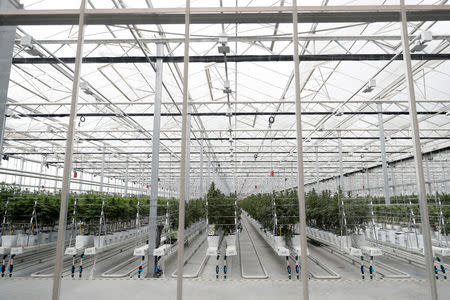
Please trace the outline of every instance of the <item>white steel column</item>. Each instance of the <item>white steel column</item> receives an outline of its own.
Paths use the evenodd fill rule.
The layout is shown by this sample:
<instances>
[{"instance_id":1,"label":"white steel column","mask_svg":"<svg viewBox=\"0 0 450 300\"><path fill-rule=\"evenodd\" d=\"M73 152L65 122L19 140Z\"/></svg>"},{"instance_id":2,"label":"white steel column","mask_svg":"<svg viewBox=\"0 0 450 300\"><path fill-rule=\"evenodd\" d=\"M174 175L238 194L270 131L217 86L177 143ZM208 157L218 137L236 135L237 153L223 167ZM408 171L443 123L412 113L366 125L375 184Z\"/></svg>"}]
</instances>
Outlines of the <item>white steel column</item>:
<instances>
[{"instance_id":1,"label":"white steel column","mask_svg":"<svg viewBox=\"0 0 450 300\"><path fill-rule=\"evenodd\" d=\"M83 188L83 183L82 183L84 175L84 172L81 172L80 170L79 175L79 182L78 186L79 192L82 192Z\"/></svg>"},{"instance_id":2,"label":"white steel column","mask_svg":"<svg viewBox=\"0 0 450 300\"><path fill-rule=\"evenodd\" d=\"M9 82L12 62L14 44L16 35L16 26L0 26L0 95L0 165L2 160L4 132L5 126L5 116L7 99ZM0 1L0 10L5 9L13 9L14 7L10 1Z\"/></svg>"},{"instance_id":3,"label":"white steel column","mask_svg":"<svg viewBox=\"0 0 450 300\"><path fill-rule=\"evenodd\" d=\"M303 153L302 129L301 108L300 72L299 48L298 33L298 23L297 0L293 0L292 4L293 6L292 12L293 20L293 33L294 55L294 71L295 75L294 78L296 102L296 122L297 144L297 151L298 187L299 214L301 241L301 278L302 284L303 300L309 300L309 292L308 287L309 275L307 261L307 248L306 225L306 213L304 187Z\"/></svg>"},{"instance_id":4,"label":"white steel column","mask_svg":"<svg viewBox=\"0 0 450 300\"><path fill-rule=\"evenodd\" d=\"M203 133L200 145L200 172L199 176L200 180L199 188L200 190L199 194L199 198L203 198L204 194L204 190L203 175L203 165L204 161L203 152L204 151L203 146L204 141L203 138Z\"/></svg>"},{"instance_id":5,"label":"white steel column","mask_svg":"<svg viewBox=\"0 0 450 300\"><path fill-rule=\"evenodd\" d=\"M424 245L425 263L428 276L430 299L434 300L438 300L437 289L434 271L434 265L430 229L428 209L427 203L425 182L420 141L419 127L414 86L414 81L412 71L411 57L409 43L407 21L405 6L405 0L400 0L401 8L401 29L402 39L403 57L405 65L405 73L407 84L409 103L410 120L412 132L414 155L414 159L416 174L421 215L423 234Z\"/></svg>"},{"instance_id":6,"label":"white steel column","mask_svg":"<svg viewBox=\"0 0 450 300\"><path fill-rule=\"evenodd\" d=\"M209 156L207 156L207 172L206 185L206 189L205 194L207 194L211 183L211 164Z\"/></svg>"},{"instance_id":7,"label":"white steel column","mask_svg":"<svg viewBox=\"0 0 450 300\"><path fill-rule=\"evenodd\" d=\"M319 181L319 165L318 146L315 147L316 155L316 192L319 193L320 182Z\"/></svg>"},{"instance_id":8,"label":"white steel column","mask_svg":"<svg viewBox=\"0 0 450 300\"><path fill-rule=\"evenodd\" d=\"M389 183L387 165L387 160L386 151L385 140L384 127L382 111L382 103L377 103L378 114L379 128L380 148L381 152L382 164L383 176L384 184L383 188L385 200L386 205L390 205L390 198Z\"/></svg>"},{"instance_id":9,"label":"white steel column","mask_svg":"<svg viewBox=\"0 0 450 300\"><path fill-rule=\"evenodd\" d=\"M58 233L56 249L56 255L52 294L52 300L58 300L60 297L60 291L63 261L67 215L68 204L70 189L72 166L72 161L74 137L75 125L75 120L77 113L77 106L79 91L80 75L82 62L84 35L84 19L86 0L82 0L80 8L77 49L76 54L74 75L73 79L72 94L70 113L65 155L63 179L60 211L58 227Z\"/></svg>"},{"instance_id":10,"label":"white steel column","mask_svg":"<svg viewBox=\"0 0 450 300\"><path fill-rule=\"evenodd\" d=\"M161 111L162 89L162 85L163 63L162 59L157 59L156 64L155 95L154 113L153 122L152 145L151 186L150 194L151 194L149 213L149 245L147 254L148 258L147 279L155 276L155 262L153 253L156 246L157 226L157 215L158 193L159 162L160 133L161 123ZM163 44L158 43L157 46L157 56L159 57L163 56Z\"/></svg>"},{"instance_id":11,"label":"white steel column","mask_svg":"<svg viewBox=\"0 0 450 300\"><path fill-rule=\"evenodd\" d=\"M343 167L343 163L342 144L341 135L340 131L338 131L338 135L339 161L339 173L340 171L339 180L339 188L340 188L343 193L344 191L344 180Z\"/></svg>"},{"instance_id":12,"label":"white steel column","mask_svg":"<svg viewBox=\"0 0 450 300\"><path fill-rule=\"evenodd\" d=\"M43 156L42 159L40 166L40 173L42 177L44 175L44 168L45 160L45 156ZM38 191L42 190L42 180L43 180L41 176L40 178L39 176L38 185Z\"/></svg>"},{"instance_id":13,"label":"white steel column","mask_svg":"<svg viewBox=\"0 0 450 300\"><path fill-rule=\"evenodd\" d=\"M126 164L126 172L125 177L124 192L124 196L126 197L128 196L128 192L129 176L129 162L127 159Z\"/></svg>"},{"instance_id":14,"label":"white steel column","mask_svg":"<svg viewBox=\"0 0 450 300\"><path fill-rule=\"evenodd\" d=\"M184 234L185 212L185 204L186 192L185 188L186 180L186 161L187 153L186 149L187 143L187 132L188 126L187 122L188 116L188 90L189 68L189 53L190 31L190 0L186 0L185 27L184 64L183 91L182 120L182 133L181 154L180 187L179 211L178 238L179 244L178 242L177 263L177 300L182 300L182 290L184 247Z\"/></svg>"},{"instance_id":15,"label":"white steel column","mask_svg":"<svg viewBox=\"0 0 450 300\"><path fill-rule=\"evenodd\" d=\"M447 193L447 183L446 179L445 166L444 168L445 163L446 162L442 163L442 175L443 185L443 189L442 193Z\"/></svg>"},{"instance_id":16,"label":"white steel column","mask_svg":"<svg viewBox=\"0 0 450 300\"><path fill-rule=\"evenodd\" d=\"M190 186L190 147L191 141L190 143L191 133L191 106L188 105L187 127L186 137L187 141L186 150L186 170L185 175L186 179L185 186L185 192L186 196L185 199L186 201L190 201L190 195L191 191Z\"/></svg>"},{"instance_id":17,"label":"white steel column","mask_svg":"<svg viewBox=\"0 0 450 300\"><path fill-rule=\"evenodd\" d=\"M430 159L430 157L425 157L424 160L425 160L426 176L426 185L428 188L428 194L433 194L432 179L431 179L429 163Z\"/></svg>"},{"instance_id":18,"label":"white steel column","mask_svg":"<svg viewBox=\"0 0 450 300\"><path fill-rule=\"evenodd\" d=\"M394 165L390 165L389 167L391 172L391 176L392 188L393 196L396 196L397 194L397 190L395 173L395 169Z\"/></svg>"},{"instance_id":19,"label":"white steel column","mask_svg":"<svg viewBox=\"0 0 450 300\"><path fill-rule=\"evenodd\" d=\"M104 189L104 178L105 160L105 147L103 147L102 160L101 168L100 183L100 193L103 193ZM108 178L108 182L109 184L109 180Z\"/></svg>"},{"instance_id":20,"label":"white steel column","mask_svg":"<svg viewBox=\"0 0 450 300\"><path fill-rule=\"evenodd\" d=\"M56 178L54 181L54 187L53 185L54 193L56 193L58 185L58 181ZM55 166L55 177L57 178L59 174L59 167Z\"/></svg>"},{"instance_id":21,"label":"white steel column","mask_svg":"<svg viewBox=\"0 0 450 300\"><path fill-rule=\"evenodd\" d=\"M24 163L24 158L22 158L24 157L20 158L19 170L21 171L19 176L18 179L17 185L21 190L23 182L23 177L24 177L22 172L24 171L24 167L25 161Z\"/></svg>"}]
</instances>

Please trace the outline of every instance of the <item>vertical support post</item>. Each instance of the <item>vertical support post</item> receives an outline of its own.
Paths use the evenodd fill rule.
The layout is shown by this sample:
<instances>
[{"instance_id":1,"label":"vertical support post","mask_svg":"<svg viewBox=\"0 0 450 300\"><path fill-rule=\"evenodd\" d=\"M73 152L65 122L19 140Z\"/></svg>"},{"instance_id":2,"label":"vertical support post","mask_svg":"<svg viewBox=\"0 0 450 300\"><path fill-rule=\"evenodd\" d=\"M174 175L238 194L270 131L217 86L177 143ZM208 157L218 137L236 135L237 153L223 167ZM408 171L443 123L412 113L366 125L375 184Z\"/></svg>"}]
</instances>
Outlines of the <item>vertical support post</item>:
<instances>
[{"instance_id":1,"label":"vertical support post","mask_svg":"<svg viewBox=\"0 0 450 300\"><path fill-rule=\"evenodd\" d=\"M428 188L428 192L431 196L433 194L432 181L432 179L430 174L429 159L430 161L429 157L425 157L424 160L425 160L426 174L426 185Z\"/></svg>"},{"instance_id":2,"label":"vertical support post","mask_svg":"<svg viewBox=\"0 0 450 300\"><path fill-rule=\"evenodd\" d=\"M318 150L319 152L318 146L315 147L316 153L316 192L319 193L320 184L319 179L320 178L319 175L319 161Z\"/></svg>"},{"instance_id":3,"label":"vertical support post","mask_svg":"<svg viewBox=\"0 0 450 300\"><path fill-rule=\"evenodd\" d=\"M394 165L390 165L391 177L392 184L392 188L393 196L396 196L397 194L396 178L395 175L395 169Z\"/></svg>"},{"instance_id":4,"label":"vertical support post","mask_svg":"<svg viewBox=\"0 0 450 300\"><path fill-rule=\"evenodd\" d=\"M2 161L4 132L6 119L5 116L9 82L11 70L13 54L13 50L15 41L16 33L16 26L0 26L0 95L0 165ZM10 1L0 1L0 10L5 9L10 9L14 8Z\"/></svg>"},{"instance_id":5,"label":"vertical support post","mask_svg":"<svg viewBox=\"0 0 450 300\"><path fill-rule=\"evenodd\" d=\"M77 113L77 105L79 93L80 72L81 72L84 35L84 23L86 0L82 0L80 8L78 35L77 47L75 63L75 68L73 80L71 105L65 155L63 179L60 211L58 227L58 233L56 249L56 255L52 294L52 300L59 300L60 296L61 277L62 273L64 248L65 242L65 235L67 218L68 202L69 198L71 177L75 124L75 120Z\"/></svg>"},{"instance_id":6,"label":"vertical support post","mask_svg":"<svg viewBox=\"0 0 450 300\"><path fill-rule=\"evenodd\" d=\"M390 205L390 198L389 183L387 165L386 147L385 142L384 125L383 121L382 108L382 103L377 103L378 114L379 130L380 146L382 162L383 177L384 183L384 188L383 188L385 200L386 205Z\"/></svg>"},{"instance_id":7,"label":"vertical support post","mask_svg":"<svg viewBox=\"0 0 450 300\"><path fill-rule=\"evenodd\" d=\"M54 188L53 186L54 193L56 193L58 185L58 181L57 178L59 174L59 167L55 167L55 173Z\"/></svg>"},{"instance_id":8,"label":"vertical support post","mask_svg":"<svg viewBox=\"0 0 450 300\"><path fill-rule=\"evenodd\" d=\"M80 193L82 192L83 186L82 179L83 181L84 176L84 172L81 172L80 170L79 175L79 183L78 188Z\"/></svg>"},{"instance_id":9,"label":"vertical support post","mask_svg":"<svg viewBox=\"0 0 450 300\"><path fill-rule=\"evenodd\" d=\"M126 197L128 196L128 192L129 176L129 162L127 159L126 164L126 172L125 177L124 192L124 196Z\"/></svg>"},{"instance_id":10,"label":"vertical support post","mask_svg":"<svg viewBox=\"0 0 450 300\"><path fill-rule=\"evenodd\" d=\"M206 187L206 193L207 195L211 182L211 164L209 156L207 158L207 170Z\"/></svg>"},{"instance_id":11,"label":"vertical support post","mask_svg":"<svg viewBox=\"0 0 450 300\"><path fill-rule=\"evenodd\" d=\"M190 147L191 141L190 143L191 131L191 108L188 104L187 128L186 137L187 141L186 150L186 170L185 175L186 179L185 184L185 194L186 192L185 201L189 202L190 198L190 192L191 194L190 187Z\"/></svg>"},{"instance_id":12,"label":"vertical support post","mask_svg":"<svg viewBox=\"0 0 450 300\"><path fill-rule=\"evenodd\" d=\"M414 81L412 71L412 67L408 33L407 20L405 8L405 0L400 0L401 10L401 30L403 54L403 58L405 65L405 74L408 92L409 103L410 121L412 130L412 134L414 155L414 159L420 207L422 224L424 244L425 263L428 277L429 288L429 292L432 300L438 300L436 282L434 274L434 261L433 257L429 219L425 182L420 141L419 122L418 122L416 102L414 86Z\"/></svg>"},{"instance_id":13,"label":"vertical support post","mask_svg":"<svg viewBox=\"0 0 450 300\"><path fill-rule=\"evenodd\" d=\"M18 180L17 185L21 190L23 182L23 177L24 177L22 172L24 171L24 158L22 158L24 157L20 158L20 163L19 170L21 171Z\"/></svg>"},{"instance_id":14,"label":"vertical support post","mask_svg":"<svg viewBox=\"0 0 450 300\"><path fill-rule=\"evenodd\" d=\"M103 193L104 187L104 177L105 161L105 147L103 147L102 160L101 168L100 185L100 193ZM109 184L109 179L108 182Z\"/></svg>"},{"instance_id":15,"label":"vertical support post","mask_svg":"<svg viewBox=\"0 0 450 300\"><path fill-rule=\"evenodd\" d=\"M43 176L44 174L44 168L45 160L45 156L43 156L42 159L40 166L40 175ZM38 191L42 190L42 177L39 177L38 184Z\"/></svg>"},{"instance_id":16,"label":"vertical support post","mask_svg":"<svg viewBox=\"0 0 450 300\"><path fill-rule=\"evenodd\" d=\"M151 181L151 193L149 213L149 236L148 259L147 278L155 277L155 260L153 254L156 245L157 229L157 215L158 193L159 162L160 133L161 121L161 109L162 89L162 85L163 63L162 59L157 59L156 64L155 95L154 113L153 122L152 149L152 158ZM157 57L163 57L163 44L159 43L157 45Z\"/></svg>"},{"instance_id":17,"label":"vertical support post","mask_svg":"<svg viewBox=\"0 0 450 300\"><path fill-rule=\"evenodd\" d=\"M290 179L291 185L291 190L294 190L294 169L293 162L291 162L291 181Z\"/></svg>"},{"instance_id":18,"label":"vertical support post","mask_svg":"<svg viewBox=\"0 0 450 300\"><path fill-rule=\"evenodd\" d=\"M199 175L200 179L200 183L199 185L200 189L199 198L203 198L204 194L204 190L203 175L203 166L204 162L203 145L204 142L203 137L203 133L200 145L200 173Z\"/></svg>"},{"instance_id":19,"label":"vertical support post","mask_svg":"<svg viewBox=\"0 0 450 300\"><path fill-rule=\"evenodd\" d=\"M342 147L341 132L339 131L337 132L338 136L338 142L339 160L339 173L340 171L339 180L339 187L343 193L344 191L344 183L343 164L343 158Z\"/></svg>"},{"instance_id":20,"label":"vertical support post","mask_svg":"<svg viewBox=\"0 0 450 300\"><path fill-rule=\"evenodd\" d=\"M447 183L446 179L445 166L444 168L445 163L445 161L442 165L442 175L443 185L443 189L442 193L446 194L447 192Z\"/></svg>"},{"instance_id":21,"label":"vertical support post","mask_svg":"<svg viewBox=\"0 0 450 300\"><path fill-rule=\"evenodd\" d=\"M187 143L187 132L188 128L187 124L188 104L188 90L189 68L189 55L190 33L190 0L186 0L185 27L184 64L183 91L182 120L182 132L181 155L180 186L179 213L178 236L179 244L178 242L177 263L177 300L182 300L183 263L184 251L184 234L185 212L185 204L186 192L185 188L186 180L185 173L186 175L186 161L187 153L186 149Z\"/></svg>"},{"instance_id":22,"label":"vertical support post","mask_svg":"<svg viewBox=\"0 0 450 300\"><path fill-rule=\"evenodd\" d=\"M300 225L301 243L301 272L302 284L303 300L309 300L308 280L309 281L308 275L307 254L306 222L306 219L304 185L303 154L302 130L301 107L300 73L299 45L298 34L298 23L297 0L293 0L292 4L293 28L294 59L294 71L295 75L294 77L296 101L296 123L297 143L297 147L298 193Z\"/></svg>"}]
</instances>

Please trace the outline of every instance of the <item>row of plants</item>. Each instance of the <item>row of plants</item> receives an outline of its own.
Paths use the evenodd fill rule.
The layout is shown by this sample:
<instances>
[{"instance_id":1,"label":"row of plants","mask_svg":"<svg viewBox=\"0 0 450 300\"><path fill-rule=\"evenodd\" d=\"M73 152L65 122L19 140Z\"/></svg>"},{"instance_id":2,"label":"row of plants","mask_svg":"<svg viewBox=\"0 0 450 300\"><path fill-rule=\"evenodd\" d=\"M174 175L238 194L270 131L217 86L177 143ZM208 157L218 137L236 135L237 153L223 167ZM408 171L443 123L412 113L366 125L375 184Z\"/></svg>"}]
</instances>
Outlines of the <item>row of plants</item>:
<instances>
[{"instance_id":1,"label":"row of plants","mask_svg":"<svg viewBox=\"0 0 450 300\"><path fill-rule=\"evenodd\" d=\"M392 204L388 206L383 204L384 205L374 205L374 211L375 221L378 223L399 225L407 227L413 226L411 211L413 213L416 224L421 224L421 219L420 208L418 204ZM440 207L432 203L429 203L428 208L429 220L431 228L436 231L441 230L442 234L450 234L450 206L444 206ZM441 225L440 214L442 208L442 211L444 226Z\"/></svg>"},{"instance_id":2,"label":"row of plants","mask_svg":"<svg viewBox=\"0 0 450 300\"><path fill-rule=\"evenodd\" d=\"M93 192L87 192L85 193L71 194L69 198L68 217L68 222L71 222L73 209L76 201L76 214L77 222L83 223L83 230L91 233L96 230L98 230L98 226L103 202L104 200L104 213L107 225L111 228L121 228L116 224L134 224L139 203L139 213L141 221L148 219L150 203L150 198L147 196L140 196L132 195L125 197L118 195L113 195L101 194ZM0 212L2 219L6 215L6 222L14 227L24 229L28 226L33 211L35 200L36 202L36 208L37 220L40 227L54 227L59 219L59 213L61 197L61 193L52 193L44 191L37 191L21 190L14 185L0 184ZM158 219L163 219L168 212L169 220L169 224L171 228L178 228L178 213L179 201L176 199L158 199L157 211ZM193 199L186 203L185 222L186 227L205 217L206 213L205 199Z\"/></svg>"},{"instance_id":3,"label":"row of plants","mask_svg":"<svg viewBox=\"0 0 450 300\"><path fill-rule=\"evenodd\" d=\"M339 234L347 234L358 233L370 225L372 221L370 199L366 198L344 198L341 191L333 193L327 190L318 193L314 190L305 194L306 214L306 222L308 226ZM285 191L279 193L250 195L239 202L239 206L260 223L264 230L272 231L276 235L284 235L288 241L292 234L299 217L297 191ZM416 222L420 223L419 204L403 204L405 199L399 197L393 199L395 203L403 203L389 205L377 204L373 206L375 222L389 224L408 225L410 221L410 207L412 208L416 217ZM430 201L429 210L430 224L436 231L439 226L440 207ZM441 195L442 211L444 218L446 233L450 231L450 207L443 203L449 200L449 195ZM378 202L372 199L373 204ZM275 214L277 218L275 227ZM343 218L345 214L345 223Z\"/></svg>"},{"instance_id":4,"label":"row of plants","mask_svg":"<svg viewBox=\"0 0 450 300\"><path fill-rule=\"evenodd\" d=\"M341 192L333 193L327 190L323 191L320 194L313 190L305 194L306 216L307 225L313 227L339 234L344 230L348 232L355 232L360 229L364 229L365 223L369 215L368 205L365 203L358 203L352 200L348 200L344 201L344 206L347 224L345 230L341 215L342 206L339 200L343 197ZM297 192L295 190L269 194L258 194L252 195L244 199L239 202L240 207L247 212L262 225L265 230L271 230L276 235L284 235L288 236L294 234L293 229L295 224L298 223L299 217L298 201ZM275 228L275 213L277 217Z\"/></svg>"},{"instance_id":5,"label":"row of plants","mask_svg":"<svg viewBox=\"0 0 450 300\"><path fill-rule=\"evenodd\" d=\"M393 204L409 204L410 200L412 204L418 204L419 202L418 197L415 193L410 195L402 195L390 196L390 203ZM442 205L450 205L450 194L440 193L438 193L434 195L428 194L427 196L427 200L428 204L434 204L438 203L438 200L440 200ZM372 197L373 203L380 204L385 204L385 198L383 197Z\"/></svg>"},{"instance_id":6,"label":"row of plants","mask_svg":"<svg viewBox=\"0 0 450 300\"><path fill-rule=\"evenodd\" d=\"M235 225L235 220L237 217L237 223L239 227L240 221L240 209L236 205L236 194L225 195L217 188L213 182L210 186L208 190L207 196L208 202L208 220L209 224L214 224L216 230L222 230L226 233L232 233L237 229Z\"/></svg>"}]
</instances>

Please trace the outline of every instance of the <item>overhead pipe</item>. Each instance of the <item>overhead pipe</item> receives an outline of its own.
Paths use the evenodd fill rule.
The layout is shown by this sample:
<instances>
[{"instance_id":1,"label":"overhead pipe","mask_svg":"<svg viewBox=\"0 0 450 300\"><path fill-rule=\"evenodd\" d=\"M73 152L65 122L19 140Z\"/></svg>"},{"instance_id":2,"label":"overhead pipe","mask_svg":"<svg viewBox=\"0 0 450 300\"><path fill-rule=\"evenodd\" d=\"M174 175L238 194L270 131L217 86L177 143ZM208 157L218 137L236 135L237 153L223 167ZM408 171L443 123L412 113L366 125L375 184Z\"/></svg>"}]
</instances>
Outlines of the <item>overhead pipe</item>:
<instances>
[{"instance_id":1,"label":"overhead pipe","mask_svg":"<svg viewBox=\"0 0 450 300\"><path fill-rule=\"evenodd\" d=\"M278 116L276 115L288 116L295 115L295 112L289 111L261 112L259 111L237 112L200 112L189 113L193 117L223 116L227 117L232 116ZM70 113L20 113L16 114L6 114L5 117L17 119L18 118L61 118L70 117ZM154 113L125 113L121 114L115 113L85 113L81 112L76 115L83 117L126 117L154 117ZM354 112L352 111L346 111L341 114L344 115L392 115L396 116L409 115L409 111L381 111L383 112L365 111ZM302 115L310 115L314 116L319 115L335 115L335 111L302 111ZM447 115L448 111L418 111L417 115ZM182 113L161 112L161 117L180 117Z\"/></svg>"},{"instance_id":2,"label":"overhead pipe","mask_svg":"<svg viewBox=\"0 0 450 300\"><path fill-rule=\"evenodd\" d=\"M189 56L189 63L224 63L226 60L230 62L291 62L294 60L292 55L230 55L225 58L220 55L210 55L206 56ZM403 55L387 54L318 54L316 55L299 55L299 60L307 62L316 61L376 61L403 60ZM105 57L84 57L82 62L87 64L92 63L100 64L141 63L155 62L161 59L165 63L180 63L184 61L184 56L126 56ZM61 63L72 64L76 61L74 57L64 57L56 59L52 57L14 57L12 63L16 65L27 64L59 64ZM450 60L450 54L446 53L436 54L411 54L411 60L436 61Z\"/></svg>"}]
</instances>

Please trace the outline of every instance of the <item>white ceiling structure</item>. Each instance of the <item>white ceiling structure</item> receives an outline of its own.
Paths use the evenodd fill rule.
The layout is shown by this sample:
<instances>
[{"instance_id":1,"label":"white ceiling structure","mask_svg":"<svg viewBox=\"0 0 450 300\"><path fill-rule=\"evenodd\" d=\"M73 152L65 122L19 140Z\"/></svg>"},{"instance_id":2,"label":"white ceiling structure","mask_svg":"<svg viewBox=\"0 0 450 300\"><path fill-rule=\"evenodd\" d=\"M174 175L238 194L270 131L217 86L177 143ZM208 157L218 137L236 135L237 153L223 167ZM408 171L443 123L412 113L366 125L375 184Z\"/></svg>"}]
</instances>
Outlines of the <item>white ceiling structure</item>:
<instances>
[{"instance_id":1,"label":"white ceiling structure","mask_svg":"<svg viewBox=\"0 0 450 300\"><path fill-rule=\"evenodd\" d=\"M389 161L411 156L410 123L403 61L379 57L401 53L400 22L370 23L303 23L299 25L301 56L323 56L300 64L301 75L305 174L306 184L316 180L316 152L318 152L320 180L339 175L339 134L342 140L344 172L348 172L381 164L377 103L382 103L387 155ZM246 193L254 191L254 185L262 184L273 169L277 174L289 173L296 153L295 114L295 91L292 80L294 65L292 61L248 61L236 63L231 60L226 64L232 92L229 103L224 91L226 72L224 62L192 62L189 71L189 92L192 116L190 165L193 184L198 184L201 141L204 137L204 152L230 190ZM131 177L138 179L143 162L150 170L155 92L155 72L150 63L101 62L100 58L152 57L156 55L156 41L164 43L164 56L178 58L183 56L184 25L90 25L86 26L83 56L97 62L83 63L81 78L90 85L80 93L75 147L74 167L85 172L99 173L104 148L107 154L106 176L123 177L125 161L129 160ZM51 164L63 166L68 118L72 89L73 64L22 63L21 58L75 58L78 26L67 25L49 26L18 26L14 59L9 88L4 153L18 157L25 157L39 161L44 157ZM450 147L450 62L444 59L425 59L432 54L450 54L450 23L446 21L429 22L409 22L411 41L425 31L432 31L433 37L424 50L413 54L425 54L424 58L413 62L423 152ZM191 24L190 55L198 58L218 56L219 38L226 36L231 52L227 55L245 57L273 57L293 54L292 24ZM160 178L178 178L181 143L182 61L173 63L164 63L161 131ZM88 0L88 9L184 7L184 0ZM194 1L191 7L269 7L290 6L292 1L242 0ZM81 1L22 0L25 10L78 9ZM345 6L360 5L361 1L300 1L300 5ZM33 36L35 53L26 50L19 43L24 35ZM408 5L448 5L446 1L415 1L407 1ZM365 55L375 57L358 61L339 60L346 55ZM364 1L364 5L398 5L398 1ZM377 83L372 92L363 92L371 78ZM269 127L270 116L275 116L275 123Z\"/></svg>"}]
</instances>

